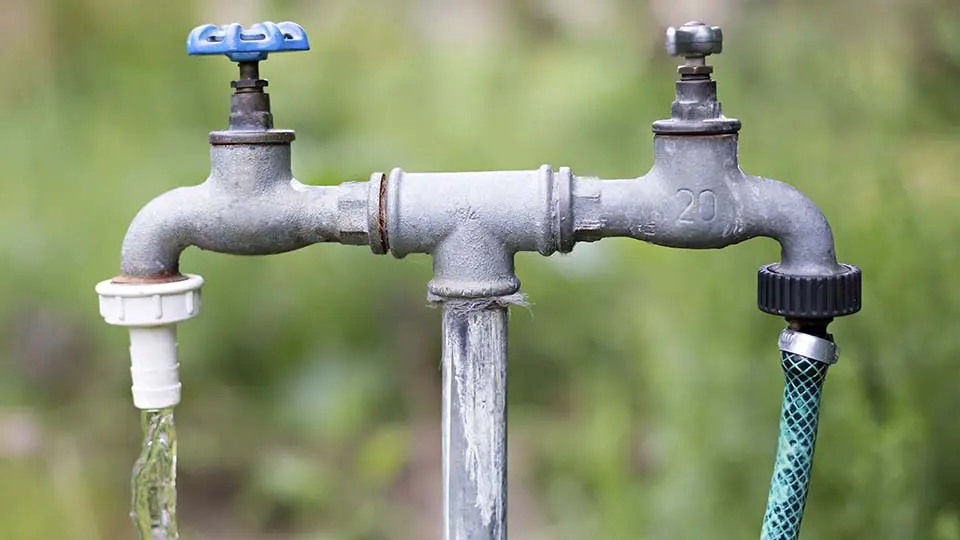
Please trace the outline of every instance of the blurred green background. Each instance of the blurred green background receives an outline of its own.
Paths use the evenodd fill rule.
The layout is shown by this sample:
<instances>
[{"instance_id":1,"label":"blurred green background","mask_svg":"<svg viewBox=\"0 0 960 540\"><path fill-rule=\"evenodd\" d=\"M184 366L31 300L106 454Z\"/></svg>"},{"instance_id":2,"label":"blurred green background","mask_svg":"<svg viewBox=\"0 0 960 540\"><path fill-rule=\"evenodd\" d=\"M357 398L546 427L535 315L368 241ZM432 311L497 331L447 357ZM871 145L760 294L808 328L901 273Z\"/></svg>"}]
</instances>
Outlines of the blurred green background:
<instances>
[{"instance_id":1,"label":"blurred green background","mask_svg":"<svg viewBox=\"0 0 960 540\"><path fill-rule=\"evenodd\" d=\"M92 285L117 273L120 241L131 218L150 198L176 186L201 182L209 169L206 132L225 127L234 65L222 58L190 58L184 53L184 37L196 24L296 20L308 30L313 51L272 57L264 66L278 127L295 129L294 170L304 183L340 183L399 166L411 171L531 169L545 163L607 178L639 177L652 163L650 123L669 114L677 61L663 53L663 29L693 18L724 26L725 52L713 60L725 113L742 120L741 159L745 171L790 182L816 200L833 224L841 260L864 268L864 311L831 326L843 353L827 380L812 490L803 527L805 538L960 540L960 285L952 280L959 262L960 4L954 0L825 1L429 0L174 0L136 3L117 0L4 0L0 7L0 247L0 397L0 539L130 539L129 474L139 446L139 419L130 399L126 331L101 322ZM609 239L562 257L518 256L518 273L535 306L512 313L510 351L510 528L514 540L757 538L772 466L782 385L775 340L783 322L755 308L755 271L780 253L774 241L758 240L718 252L689 252ZM187 539L431 539L440 531L439 314L424 307L429 257L376 257L364 248L324 245L272 258L240 258L187 250L182 268L206 277L204 314L180 328L184 401L178 409L181 537Z\"/></svg>"}]
</instances>

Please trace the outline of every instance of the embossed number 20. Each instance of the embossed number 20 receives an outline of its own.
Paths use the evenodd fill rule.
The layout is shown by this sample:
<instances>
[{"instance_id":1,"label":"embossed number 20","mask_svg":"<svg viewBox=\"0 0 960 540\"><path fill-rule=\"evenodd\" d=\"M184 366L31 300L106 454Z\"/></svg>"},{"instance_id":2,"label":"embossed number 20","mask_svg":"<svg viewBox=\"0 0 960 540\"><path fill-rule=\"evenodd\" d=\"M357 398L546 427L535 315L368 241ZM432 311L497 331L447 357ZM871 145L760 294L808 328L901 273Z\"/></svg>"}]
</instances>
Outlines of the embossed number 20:
<instances>
[{"instance_id":1,"label":"embossed number 20","mask_svg":"<svg viewBox=\"0 0 960 540\"><path fill-rule=\"evenodd\" d=\"M716 197L714 192L708 189L702 190L696 193L688 189L679 189L676 195L684 206L677 219L678 222L693 223L698 219L707 222L713 221L716 215Z\"/></svg>"}]
</instances>

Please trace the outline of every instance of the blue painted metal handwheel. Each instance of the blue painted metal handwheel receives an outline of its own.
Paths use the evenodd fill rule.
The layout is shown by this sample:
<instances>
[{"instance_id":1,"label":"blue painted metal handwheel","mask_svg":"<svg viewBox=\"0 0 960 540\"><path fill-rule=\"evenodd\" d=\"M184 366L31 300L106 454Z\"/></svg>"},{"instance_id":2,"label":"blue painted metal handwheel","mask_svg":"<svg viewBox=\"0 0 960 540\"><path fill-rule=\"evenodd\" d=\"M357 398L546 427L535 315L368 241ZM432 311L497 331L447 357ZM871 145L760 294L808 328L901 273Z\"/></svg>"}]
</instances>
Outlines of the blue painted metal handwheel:
<instances>
[{"instance_id":1,"label":"blue painted metal handwheel","mask_svg":"<svg viewBox=\"0 0 960 540\"><path fill-rule=\"evenodd\" d=\"M273 53L310 50L309 42L305 31L301 26L293 22L274 23L269 21L255 24L246 29L236 23L220 26L209 24L196 27L190 33L186 42L188 55L224 55L234 62L257 62L267 60L268 54Z\"/></svg>"}]
</instances>

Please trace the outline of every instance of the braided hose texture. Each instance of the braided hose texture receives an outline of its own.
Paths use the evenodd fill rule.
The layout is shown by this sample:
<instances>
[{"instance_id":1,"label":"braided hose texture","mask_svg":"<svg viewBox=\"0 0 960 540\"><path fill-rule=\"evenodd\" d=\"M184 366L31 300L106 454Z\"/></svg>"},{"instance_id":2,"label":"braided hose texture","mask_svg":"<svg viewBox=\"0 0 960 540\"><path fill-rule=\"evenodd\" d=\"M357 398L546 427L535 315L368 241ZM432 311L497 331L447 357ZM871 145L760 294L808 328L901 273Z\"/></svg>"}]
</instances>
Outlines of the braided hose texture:
<instances>
[{"instance_id":1,"label":"braided hose texture","mask_svg":"<svg viewBox=\"0 0 960 540\"><path fill-rule=\"evenodd\" d=\"M799 536L800 527L809 487L817 432L822 387L828 368L828 364L800 355L782 352L782 364L785 380L784 396L779 431L778 448L760 540L796 540Z\"/></svg>"}]
</instances>

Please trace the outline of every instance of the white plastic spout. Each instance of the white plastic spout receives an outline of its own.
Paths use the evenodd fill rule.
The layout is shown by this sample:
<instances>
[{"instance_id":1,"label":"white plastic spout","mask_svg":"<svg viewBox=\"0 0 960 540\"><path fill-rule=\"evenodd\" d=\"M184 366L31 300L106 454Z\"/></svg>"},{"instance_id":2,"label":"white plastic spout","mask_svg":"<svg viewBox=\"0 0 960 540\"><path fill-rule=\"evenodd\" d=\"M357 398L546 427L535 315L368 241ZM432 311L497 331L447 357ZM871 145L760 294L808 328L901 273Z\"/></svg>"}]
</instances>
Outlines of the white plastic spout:
<instances>
[{"instance_id":1,"label":"white plastic spout","mask_svg":"<svg viewBox=\"0 0 960 540\"><path fill-rule=\"evenodd\" d=\"M136 407L145 410L170 408L180 403L181 396L181 385L179 377L177 346L176 324L156 327L130 328L130 350L133 400Z\"/></svg>"},{"instance_id":2,"label":"white plastic spout","mask_svg":"<svg viewBox=\"0 0 960 540\"><path fill-rule=\"evenodd\" d=\"M165 283L130 284L108 280L98 284L96 290L100 297L100 313L109 324L129 327L132 386L133 401L136 407L143 410L171 408L179 404L181 397L177 335L177 323L190 319L199 313L200 303L200 290L203 280L200 276L188 275L186 279Z\"/></svg>"}]
</instances>

